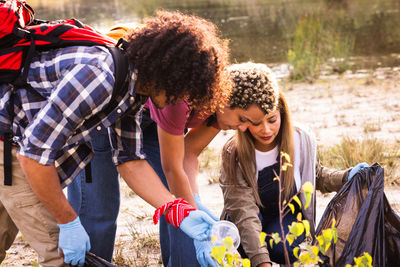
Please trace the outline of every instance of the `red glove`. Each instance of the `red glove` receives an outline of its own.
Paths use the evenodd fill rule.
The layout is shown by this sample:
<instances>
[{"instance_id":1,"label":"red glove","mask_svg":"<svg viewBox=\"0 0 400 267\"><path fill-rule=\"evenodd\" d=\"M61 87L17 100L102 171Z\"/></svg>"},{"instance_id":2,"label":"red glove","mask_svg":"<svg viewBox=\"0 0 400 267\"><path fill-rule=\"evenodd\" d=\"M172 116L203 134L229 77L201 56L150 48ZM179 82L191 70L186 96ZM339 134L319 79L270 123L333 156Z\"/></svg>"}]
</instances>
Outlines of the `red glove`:
<instances>
[{"instance_id":1,"label":"red glove","mask_svg":"<svg viewBox=\"0 0 400 267\"><path fill-rule=\"evenodd\" d=\"M189 215L190 211L195 210L189 203L182 198L179 198L174 201L170 202L169 202L160 207L161 208L156 209L153 219L154 224L157 224L161 215L164 214L165 216L166 221L178 229L180 224L185 217Z\"/></svg>"}]
</instances>

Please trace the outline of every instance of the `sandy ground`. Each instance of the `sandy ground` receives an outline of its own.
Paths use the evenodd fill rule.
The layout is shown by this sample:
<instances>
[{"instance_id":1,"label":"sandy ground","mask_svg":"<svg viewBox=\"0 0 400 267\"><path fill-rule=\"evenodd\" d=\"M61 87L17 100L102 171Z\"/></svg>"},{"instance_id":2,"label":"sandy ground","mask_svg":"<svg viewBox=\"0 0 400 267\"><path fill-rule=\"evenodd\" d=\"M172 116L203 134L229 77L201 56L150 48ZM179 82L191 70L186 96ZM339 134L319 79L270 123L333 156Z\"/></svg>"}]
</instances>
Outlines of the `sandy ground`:
<instances>
[{"instance_id":1,"label":"sandy ground","mask_svg":"<svg viewBox=\"0 0 400 267\"><path fill-rule=\"evenodd\" d=\"M343 78L334 76L326 77L312 84L306 83L289 83L281 82L295 121L299 121L313 129L319 144L332 145L340 141L343 136L350 136L359 138L372 137L392 143L400 143L400 78L399 69L381 69L372 74L361 71ZM157 238L158 227L153 225L151 219L153 208L136 196L132 197L127 188L123 184L121 211L118 220L118 230L114 260L125 258L120 266L159 266L159 256L156 242ZM8 256L1 266L37 266L35 253L23 239L20 235L8 252ZM208 184L209 172L205 171L199 176L200 194L204 203L216 214L221 213L223 202L221 192L218 184ZM387 187L385 192L393 208L400 214L400 200L399 187ZM317 222L321 216L327 204L334 194L323 195L317 192ZM219 134L209 146L215 149L220 149L224 142L232 133L228 132ZM133 246L140 246L136 251ZM128 257L127 253L132 253Z\"/></svg>"}]
</instances>

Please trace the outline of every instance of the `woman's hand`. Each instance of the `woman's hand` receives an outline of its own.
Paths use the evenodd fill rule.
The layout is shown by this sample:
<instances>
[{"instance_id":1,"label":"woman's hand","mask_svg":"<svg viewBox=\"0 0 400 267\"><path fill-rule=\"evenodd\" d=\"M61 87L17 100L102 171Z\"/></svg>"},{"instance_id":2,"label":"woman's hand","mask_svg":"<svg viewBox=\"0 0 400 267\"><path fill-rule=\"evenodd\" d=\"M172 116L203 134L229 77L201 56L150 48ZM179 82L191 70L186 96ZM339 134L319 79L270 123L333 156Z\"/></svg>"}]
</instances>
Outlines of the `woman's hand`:
<instances>
[{"instance_id":1,"label":"woman's hand","mask_svg":"<svg viewBox=\"0 0 400 267\"><path fill-rule=\"evenodd\" d=\"M272 264L270 263L262 263L257 266L258 267L272 267Z\"/></svg>"}]
</instances>

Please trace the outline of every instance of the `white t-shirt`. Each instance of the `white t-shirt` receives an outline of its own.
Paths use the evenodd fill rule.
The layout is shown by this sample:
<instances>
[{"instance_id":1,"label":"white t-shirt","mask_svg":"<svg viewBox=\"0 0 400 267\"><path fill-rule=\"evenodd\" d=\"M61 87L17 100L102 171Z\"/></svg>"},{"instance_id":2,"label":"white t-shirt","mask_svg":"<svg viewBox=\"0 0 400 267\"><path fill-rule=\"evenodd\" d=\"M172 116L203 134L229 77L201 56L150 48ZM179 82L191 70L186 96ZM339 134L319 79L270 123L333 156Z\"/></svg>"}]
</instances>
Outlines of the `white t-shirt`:
<instances>
[{"instance_id":1,"label":"white t-shirt","mask_svg":"<svg viewBox=\"0 0 400 267\"><path fill-rule=\"evenodd\" d=\"M257 171L260 171L266 167L270 166L276 163L279 153L278 145L271 150L266 152L263 152L256 149L255 150L255 154L257 169ZM294 133L294 140L295 146L294 155L295 153L294 160L294 176L297 190L299 190L301 185L300 167L300 138L299 134L296 130ZM292 163L293 165L293 159L291 159ZM257 174L257 179L258 177L258 172Z\"/></svg>"},{"instance_id":2,"label":"white t-shirt","mask_svg":"<svg viewBox=\"0 0 400 267\"><path fill-rule=\"evenodd\" d=\"M265 152L260 151L256 149L255 152L256 163L257 167L257 171L260 171L266 167L270 166L276 163L279 153L278 146L275 146L272 150Z\"/></svg>"}]
</instances>

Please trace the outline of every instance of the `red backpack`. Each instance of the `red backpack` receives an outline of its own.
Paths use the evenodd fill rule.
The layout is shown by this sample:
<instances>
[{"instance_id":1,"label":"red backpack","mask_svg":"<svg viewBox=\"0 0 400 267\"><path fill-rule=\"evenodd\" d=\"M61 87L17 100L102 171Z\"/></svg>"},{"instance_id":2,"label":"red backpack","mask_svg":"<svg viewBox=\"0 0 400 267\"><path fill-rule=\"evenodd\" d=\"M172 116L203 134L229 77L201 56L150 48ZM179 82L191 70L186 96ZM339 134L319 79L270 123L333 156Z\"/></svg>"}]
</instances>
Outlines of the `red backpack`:
<instances>
[{"instance_id":1,"label":"red backpack","mask_svg":"<svg viewBox=\"0 0 400 267\"><path fill-rule=\"evenodd\" d=\"M25 88L39 95L27 82L27 77L32 58L35 51L43 51L51 49L78 45L89 46L100 45L108 48L113 57L115 68L115 84L110 103L105 107L105 111L112 111L118 104L114 97L119 94L123 94L127 89L128 64L127 59L124 55L127 42L121 39L117 42L113 39L99 32L75 19L62 20L58 21L46 21L34 19L34 10L27 4L25 0L0 0L0 32L0 83L7 83L12 84L14 88L9 101L13 101L15 91L19 88ZM4 185L11 185L11 150L12 132L11 125L9 131L0 134L4 141ZM94 125L100 122L100 118L94 116L88 120L88 125ZM13 121L13 111L10 111L11 116L10 121Z\"/></svg>"}]
</instances>

